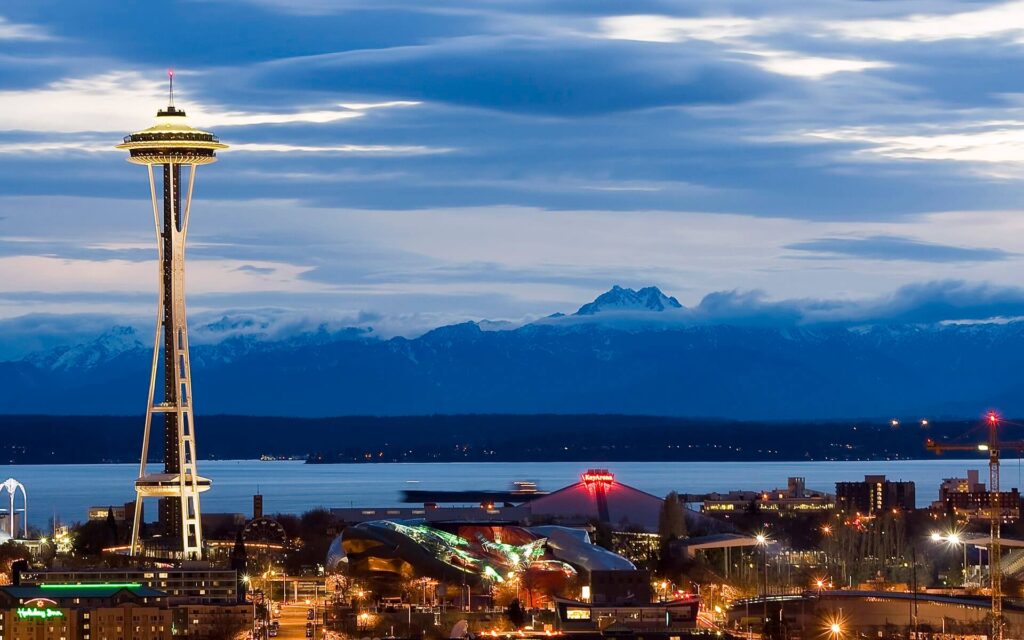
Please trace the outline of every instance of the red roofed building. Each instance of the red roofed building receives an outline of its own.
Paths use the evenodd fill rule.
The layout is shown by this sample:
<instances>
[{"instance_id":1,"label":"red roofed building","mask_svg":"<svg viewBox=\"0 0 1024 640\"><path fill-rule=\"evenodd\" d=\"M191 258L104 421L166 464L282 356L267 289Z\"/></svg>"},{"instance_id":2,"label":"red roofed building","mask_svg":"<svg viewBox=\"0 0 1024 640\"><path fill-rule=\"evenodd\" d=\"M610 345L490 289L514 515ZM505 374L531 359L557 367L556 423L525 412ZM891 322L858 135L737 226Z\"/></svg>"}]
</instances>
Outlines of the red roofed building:
<instances>
[{"instance_id":1,"label":"red roofed building","mask_svg":"<svg viewBox=\"0 0 1024 640\"><path fill-rule=\"evenodd\" d=\"M579 482L526 503L532 517L549 517L564 523L597 521L605 523L616 529L639 528L649 532L657 532L659 515L663 502L661 498L629 486L617 481L614 475L606 469L591 469L582 474Z\"/></svg>"}]
</instances>

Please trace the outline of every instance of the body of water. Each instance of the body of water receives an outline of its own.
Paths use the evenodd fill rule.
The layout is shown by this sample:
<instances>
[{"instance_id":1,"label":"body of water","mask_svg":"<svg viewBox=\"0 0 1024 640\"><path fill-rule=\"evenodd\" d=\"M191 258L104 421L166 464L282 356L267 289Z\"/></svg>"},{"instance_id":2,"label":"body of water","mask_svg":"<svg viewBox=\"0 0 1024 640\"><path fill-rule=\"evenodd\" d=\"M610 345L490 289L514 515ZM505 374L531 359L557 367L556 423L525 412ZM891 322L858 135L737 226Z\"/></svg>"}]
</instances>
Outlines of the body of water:
<instances>
[{"instance_id":1,"label":"body of water","mask_svg":"<svg viewBox=\"0 0 1024 640\"><path fill-rule=\"evenodd\" d=\"M307 465L300 461L200 461L200 473L213 481L213 488L202 496L202 509L207 512L251 512L251 497L258 489L264 496L264 511L299 513L315 507L375 507L400 505L402 489L507 489L515 480L535 480L541 489L551 491L578 481L580 473L589 468L607 468L623 483L662 497L672 490L689 493L723 492L735 489L762 490L785 486L788 476L804 476L808 488L832 492L838 480L861 480L865 474L885 474L889 479L915 481L918 506L924 506L936 499L942 478L965 476L967 469L977 469L987 479L987 467L983 461L939 459L927 460L867 462L667 462L432 463ZM139 467L131 464L99 464L91 465L0 465L0 479L13 476L27 487L30 523L42 527L55 515L63 522L85 521L89 506L120 504L134 499L133 483ZM1021 469L1018 459L1004 461L1002 481L1003 488L1020 487ZM147 514L155 515L155 502Z\"/></svg>"}]
</instances>

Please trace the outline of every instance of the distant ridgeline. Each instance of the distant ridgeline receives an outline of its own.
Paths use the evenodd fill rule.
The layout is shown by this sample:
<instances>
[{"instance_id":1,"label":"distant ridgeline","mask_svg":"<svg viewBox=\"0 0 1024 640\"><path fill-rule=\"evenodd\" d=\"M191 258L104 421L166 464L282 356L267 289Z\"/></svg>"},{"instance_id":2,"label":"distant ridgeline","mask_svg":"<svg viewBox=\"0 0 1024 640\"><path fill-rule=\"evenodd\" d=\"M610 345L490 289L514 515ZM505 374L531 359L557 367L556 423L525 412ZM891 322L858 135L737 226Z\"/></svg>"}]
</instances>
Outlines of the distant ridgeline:
<instances>
[{"instance_id":1,"label":"distant ridgeline","mask_svg":"<svg viewBox=\"0 0 1024 640\"><path fill-rule=\"evenodd\" d=\"M279 332L244 315L195 324L191 360L199 418L212 414L317 417L345 415L518 414L612 414L683 417L708 416L747 421L840 420L858 416L971 417L993 408L1010 415L1024 415L1024 322L842 325L834 323L761 324L720 319L708 325L702 318L707 309L688 309L653 286L637 290L616 287L569 315L555 314L524 325L484 321L443 326L413 338L380 338L369 326ZM0 414L74 413L90 415L128 415L138 411L138 398L145 397L151 359L148 337L129 327L114 327L99 336L0 359ZM0 330L0 345L13 342Z\"/></svg>"},{"instance_id":2,"label":"distant ridgeline","mask_svg":"<svg viewBox=\"0 0 1024 640\"><path fill-rule=\"evenodd\" d=\"M923 448L924 438L954 441L978 421L933 421L926 427L909 420L895 427L883 420L783 423L741 422L621 415L472 415L388 417L344 417L311 419L214 415L197 417L197 429L202 435L201 459L256 459L262 456L307 458L314 463L380 462L512 461L621 461L868 460L932 458ZM36 416L0 415L0 464L137 462L142 416Z\"/></svg>"}]
</instances>

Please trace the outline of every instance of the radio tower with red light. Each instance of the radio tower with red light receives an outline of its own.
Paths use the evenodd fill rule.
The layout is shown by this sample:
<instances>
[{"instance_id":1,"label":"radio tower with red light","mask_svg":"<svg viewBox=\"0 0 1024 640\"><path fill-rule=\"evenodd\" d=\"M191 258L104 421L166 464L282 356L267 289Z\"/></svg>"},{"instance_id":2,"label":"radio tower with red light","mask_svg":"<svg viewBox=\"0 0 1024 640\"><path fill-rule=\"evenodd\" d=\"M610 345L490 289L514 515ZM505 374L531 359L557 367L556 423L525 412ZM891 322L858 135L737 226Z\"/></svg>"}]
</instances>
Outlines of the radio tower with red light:
<instances>
[{"instance_id":1,"label":"radio tower with red light","mask_svg":"<svg viewBox=\"0 0 1024 640\"><path fill-rule=\"evenodd\" d=\"M988 432L987 443L970 445L966 444L939 444L930 438L926 440L926 448L938 454L947 451L974 451L987 452L989 460L989 483L988 498L985 512L990 524L989 566L990 573L992 620L991 639L996 640L1003 640L1001 551L1000 538L1001 521L1005 515L1001 505L1000 492L1000 449L1024 449L1024 441L1004 441L999 439L998 428L1000 420L997 413L990 411L985 420Z\"/></svg>"},{"instance_id":2,"label":"radio tower with red light","mask_svg":"<svg viewBox=\"0 0 1024 640\"><path fill-rule=\"evenodd\" d=\"M136 495L131 542L131 555L139 553L143 498L158 498L163 551L183 559L201 559L203 550L199 493L210 489L210 481L198 475L185 302L185 242L189 226L191 201L197 166L216 162L216 151L227 148L213 134L188 126L184 111L173 106L173 71L169 71L169 105L157 113L157 121L153 126L125 137L117 148L129 151L129 162L147 166L158 252L159 286L156 328L143 436L140 469L135 485ZM163 429L163 473L149 473L147 467L151 429L155 416L161 416ZM189 167L187 190L182 188L182 166ZM158 197L155 167L160 169L162 196ZM157 380L162 371L162 390L157 395ZM186 194L182 210L182 191Z\"/></svg>"}]
</instances>

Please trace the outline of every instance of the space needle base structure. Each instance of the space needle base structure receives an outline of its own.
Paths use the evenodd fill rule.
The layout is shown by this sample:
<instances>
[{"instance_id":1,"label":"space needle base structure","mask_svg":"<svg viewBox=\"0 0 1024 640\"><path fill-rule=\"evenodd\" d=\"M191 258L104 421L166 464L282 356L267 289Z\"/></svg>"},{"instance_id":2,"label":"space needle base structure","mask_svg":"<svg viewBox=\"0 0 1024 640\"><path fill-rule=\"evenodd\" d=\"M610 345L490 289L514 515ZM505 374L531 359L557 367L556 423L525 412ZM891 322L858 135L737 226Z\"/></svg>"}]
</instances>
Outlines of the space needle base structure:
<instances>
[{"instance_id":1,"label":"space needle base structure","mask_svg":"<svg viewBox=\"0 0 1024 640\"><path fill-rule=\"evenodd\" d=\"M156 125L129 135L116 147L129 152L129 162L147 166L158 251L159 285L156 328L138 478L135 483L136 496L130 553L137 556L141 549L141 529L144 498L159 498L159 519L162 531L161 544L171 555L186 559L199 559L204 555L199 494L211 488L211 481L198 475L185 301L185 249L197 166L216 162L215 151L227 148L213 134L188 126L184 111L176 108L173 101L173 73L169 73L170 91L169 105L158 112ZM149 473L147 466L153 424L161 420L163 429L163 473ZM182 185L182 167L188 167L187 188ZM157 177L158 169L162 189L158 194ZM162 374L162 384L158 394L157 381Z\"/></svg>"}]
</instances>

